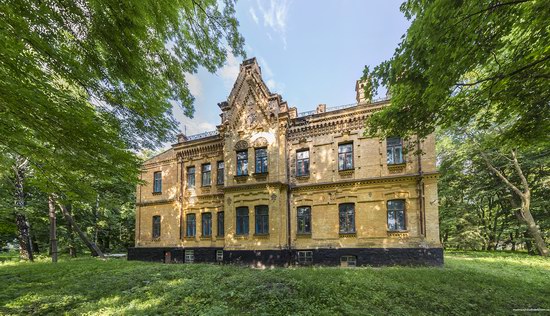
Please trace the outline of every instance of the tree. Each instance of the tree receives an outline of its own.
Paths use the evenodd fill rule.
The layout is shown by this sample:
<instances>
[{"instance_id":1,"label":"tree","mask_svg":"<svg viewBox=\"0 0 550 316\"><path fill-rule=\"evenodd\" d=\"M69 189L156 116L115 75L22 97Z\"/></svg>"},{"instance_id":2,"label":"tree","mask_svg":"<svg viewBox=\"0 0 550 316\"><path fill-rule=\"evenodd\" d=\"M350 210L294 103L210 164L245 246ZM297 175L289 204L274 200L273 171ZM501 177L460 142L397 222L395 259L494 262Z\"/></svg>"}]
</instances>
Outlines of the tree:
<instances>
[{"instance_id":1,"label":"tree","mask_svg":"<svg viewBox=\"0 0 550 316\"><path fill-rule=\"evenodd\" d=\"M476 131L478 141L489 139L493 142L485 145L479 155L488 150L499 153L508 152L515 171L521 180L519 185L511 185L510 179L502 175L485 152L487 167L521 199L520 214L525 221L541 255L548 255L548 250L534 220L530 215L530 193L528 181L523 181L523 174L516 155L521 151L547 147L550 143L550 90L547 83L550 78L550 28L547 22L550 18L550 9L546 1L537 0L481 1L432 1L408 0L400 8L413 21L391 59L380 64L370 73L366 67L363 79L371 81L371 93L375 93L380 86L386 86L392 97L391 105L369 117L366 134L375 135L427 136L440 127L445 130L466 126Z\"/></svg>"},{"instance_id":2,"label":"tree","mask_svg":"<svg viewBox=\"0 0 550 316\"><path fill-rule=\"evenodd\" d=\"M234 0L118 1L91 0L79 1L51 1L9 0L0 3L0 133L0 151L28 160L28 165L36 173L37 185L44 193L68 196L70 200L97 195L92 182L113 178L133 184L137 183L140 161L133 152L142 148L153 148L173 137L177 126L171 114L172 103L180 105L188 117L193 115L193 100L185 80L185 73L195 73L200 65L212 72L224 64L229 50L235 55L244 55L242 35L238 34ZM20 231L24 231L26 220L19 215L17 223Z\"/></svg>"},{"instance_id":3,"label":"tree","mask_svg":"<svg viewBox=\"0 0 550 316\"><path fill-rule=\"evenodd\" d=\"M390 60L383 62L363 77L373 81L373 91L382 85L387 86L392 97L391 106L376 114L369 120L368 129L371 134L377 133L380 128L387 135L406 135L417 134L422 137L434 132L436 125L443 128L464 125L475 119L479 128L484 129L490 121L502 126L499 142L511 144L528 142L548 144L550 132L550 117L548 81L550 77L550 30L548 23L550 16L550 8L545 0L471 1L430 1L409 0L400 7L408 19L413 19L410 27ZM477 116L482 109L487 114L483 117Z\"/></svg>"}]
</instances>

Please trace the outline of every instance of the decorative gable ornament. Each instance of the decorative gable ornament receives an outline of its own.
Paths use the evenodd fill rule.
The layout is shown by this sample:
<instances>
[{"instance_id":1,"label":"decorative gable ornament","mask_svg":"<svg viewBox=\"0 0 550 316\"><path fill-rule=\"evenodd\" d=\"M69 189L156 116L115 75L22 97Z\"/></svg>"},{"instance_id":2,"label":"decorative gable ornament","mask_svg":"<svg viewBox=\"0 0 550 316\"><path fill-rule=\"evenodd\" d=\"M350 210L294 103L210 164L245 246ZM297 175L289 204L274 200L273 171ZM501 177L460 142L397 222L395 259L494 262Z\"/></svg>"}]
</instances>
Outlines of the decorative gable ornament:
<instances>
[{"instance_id":1,"label":"decorative gable ornament","mask_svg":"<svg viewBox=\"0 0 550 316\"><path fill-rule=\"evenodd\" d=\"M235 145L234 149L237 150L244 150L248 149L249 146L247 141L243 140L239 140Z\"/></svg>"}]
</instances>

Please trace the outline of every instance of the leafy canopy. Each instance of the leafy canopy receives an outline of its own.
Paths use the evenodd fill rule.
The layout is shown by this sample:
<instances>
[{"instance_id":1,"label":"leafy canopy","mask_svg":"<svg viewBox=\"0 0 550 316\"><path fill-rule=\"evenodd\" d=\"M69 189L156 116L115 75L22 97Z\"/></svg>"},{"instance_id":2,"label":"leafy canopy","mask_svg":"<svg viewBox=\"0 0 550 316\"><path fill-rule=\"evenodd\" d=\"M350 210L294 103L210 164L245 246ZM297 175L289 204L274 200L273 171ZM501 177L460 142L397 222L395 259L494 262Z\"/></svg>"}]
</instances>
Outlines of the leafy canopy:
<instances>
[{"instance_id":1,"label":"leafy canopy","mask_svg":"<svg viewBox=\"0 0 550 316\"><path fill-rule=\"evenodd\" d=\"M434 131L437 125L444 128L474 123L482 130L497 125L501 130L498 141L504 144L547 143L550 132L550 23L550 7L546 0L464 1L436 1L408 0L400 8L412 22L410 27L391 59L378 65L372 72L366 71L364 78L372 81L372 90L376 91L382 85L388 87L392 100L391 106L372 116L368 123L367 133L372 134L426 136Z\"/></svg>"},{"instance_id":2,"label":"leafy canopy","mask_svg":"<svg viewBox=\"0 0 550 316\"><path fill-rule=\"evenodd\" d=\"M236 55L244 55L242 36L238 33L233 0L108 1L98 0L48 1L8 0L0 2L0 124L0 146L13 153L30 159L34 168L45 175L62 177L66 187L92 176L98 179L106 179L116 176L135 182L139 163L132 150L154 147L172 138L177 126L171 112L172 103L180 104L188 116L193 116L193 99L185 79L185 73L195 73L200 65L212 72L224 64L229 49Z\"/></svg>"}]
</instances>

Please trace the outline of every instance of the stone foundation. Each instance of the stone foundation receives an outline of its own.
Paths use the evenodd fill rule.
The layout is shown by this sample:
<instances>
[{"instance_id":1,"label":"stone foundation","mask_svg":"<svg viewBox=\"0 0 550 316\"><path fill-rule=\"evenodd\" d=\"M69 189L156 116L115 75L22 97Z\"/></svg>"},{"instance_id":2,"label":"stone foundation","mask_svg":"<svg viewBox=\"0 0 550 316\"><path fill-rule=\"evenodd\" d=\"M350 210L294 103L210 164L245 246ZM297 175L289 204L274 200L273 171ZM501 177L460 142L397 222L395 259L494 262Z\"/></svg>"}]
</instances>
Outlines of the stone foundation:
<instances>
[{"instance_id":1,"label":"stone foundation","mask_svg":"<svg viewBox=\"0 0 550 316\"><path fill-rule=\"evenodd\" d=\"M148 248L136 247L128 249L128 260L135 260L155 262L164 262L168 260L172 263L185 263L185 250L193 250L194 263L219 263L217 259L217 250L223 250L223 263L228 264L235 264L273 266L301 265L298 261L298 251L312 251L312 265L335 266L340 266L342 256L355 256L357 266L377 266L400 265L429 266L443 266L443 248L350 248L328 249L298 249L290 251L286 250L224 250L220 248L203 247L187 248Z\"/></svg>"}]
</instances>

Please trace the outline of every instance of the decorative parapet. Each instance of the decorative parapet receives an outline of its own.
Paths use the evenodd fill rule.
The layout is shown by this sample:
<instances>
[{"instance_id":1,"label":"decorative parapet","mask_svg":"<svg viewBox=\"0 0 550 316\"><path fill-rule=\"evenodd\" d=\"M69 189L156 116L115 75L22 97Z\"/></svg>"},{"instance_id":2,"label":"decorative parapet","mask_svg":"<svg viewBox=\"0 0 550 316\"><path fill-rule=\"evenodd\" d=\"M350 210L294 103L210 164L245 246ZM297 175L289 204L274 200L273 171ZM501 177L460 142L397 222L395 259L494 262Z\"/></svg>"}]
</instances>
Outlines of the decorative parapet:
<instances>
[{"instance_id":1,"label":"decorative parapet","mask_svg":"<svg viewBox=\"0 0 550 316\"><path fill-rule=\"evenodd\" d=\"M186 140L189 141L197 140L213 136L215 136L219 135L219 132L216 130L212 131L209 131L197 134L191 135L186 137Z\"/></svg>"},{"instance_id":2,"label":"decorative parapet","mask_svg":"<svg viewBox=\"0 0 550 316\"><path fill-rule=\"evenodd\" d=\"M348 104L330 107L326 107L326 105L322 104L319 105L316 110L309 111L303 112L297 114L297 117L302 117L323 113L336 111L353 107L361 105L367 105L374 104L385 101L389 100L390 98L386 96L386 97L377 98L367 102L355 103Z\"/></svg>"}]
</instances>

